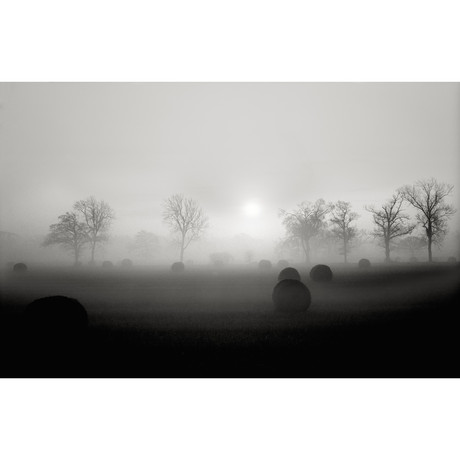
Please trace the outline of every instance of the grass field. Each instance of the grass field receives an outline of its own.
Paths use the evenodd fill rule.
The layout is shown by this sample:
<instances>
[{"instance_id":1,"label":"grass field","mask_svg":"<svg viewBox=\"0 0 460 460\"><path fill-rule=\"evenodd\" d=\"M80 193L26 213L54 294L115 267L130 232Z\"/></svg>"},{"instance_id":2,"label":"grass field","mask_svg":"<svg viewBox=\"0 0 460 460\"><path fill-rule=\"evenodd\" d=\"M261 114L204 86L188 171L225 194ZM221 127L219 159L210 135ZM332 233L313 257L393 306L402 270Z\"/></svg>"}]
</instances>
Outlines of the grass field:
<instances>
[{"instance_id":1,"label":"grass field","mask_svg":"<svg viewBox=\"0 0 460 460\"><path fill-rule=\"evenodd\" d=\"M355 266L331 265L335 277L329 284L310 281L307 269L298 271L311 292L312 302L306 313L277 314L270 296L277 281L278 270L261 272L254 267L233 266L216 270L210 267L190 266L183 275L173 274L168 267L134 267L130 269L86 269L30 267L26 273L2 272L1 315L2 377L9 377L364 377L460 377L458 300L460 272L457 264L397 264L374 266L363 270ZM41 342L39 333L31 336L23 326L25 308L32 300L49 295L63 295L79 299L89 314L89 330L77 343Z\"/></svg>"}]
</instances>

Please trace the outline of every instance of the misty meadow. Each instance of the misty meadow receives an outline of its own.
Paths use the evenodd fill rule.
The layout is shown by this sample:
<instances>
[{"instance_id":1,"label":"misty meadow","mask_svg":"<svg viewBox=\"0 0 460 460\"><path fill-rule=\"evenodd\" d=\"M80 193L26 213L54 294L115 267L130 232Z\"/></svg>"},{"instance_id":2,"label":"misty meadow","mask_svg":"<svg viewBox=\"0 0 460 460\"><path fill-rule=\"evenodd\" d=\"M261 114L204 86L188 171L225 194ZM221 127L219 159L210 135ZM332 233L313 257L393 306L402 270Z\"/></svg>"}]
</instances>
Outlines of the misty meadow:
<instances>
[{"instance_id":1,"label":"misty meadow","mask_svg":"<svg viewBox=\"0 0 460 460\"><path fill-rule=\"evenodd\" d=\"M460 239L458 206L459 84L276 84L216 83L184 84L97 84L83 83L0 84L1 195L0 226L2 377L458 377L457 340Z\"/></svg>"}]
</instances>

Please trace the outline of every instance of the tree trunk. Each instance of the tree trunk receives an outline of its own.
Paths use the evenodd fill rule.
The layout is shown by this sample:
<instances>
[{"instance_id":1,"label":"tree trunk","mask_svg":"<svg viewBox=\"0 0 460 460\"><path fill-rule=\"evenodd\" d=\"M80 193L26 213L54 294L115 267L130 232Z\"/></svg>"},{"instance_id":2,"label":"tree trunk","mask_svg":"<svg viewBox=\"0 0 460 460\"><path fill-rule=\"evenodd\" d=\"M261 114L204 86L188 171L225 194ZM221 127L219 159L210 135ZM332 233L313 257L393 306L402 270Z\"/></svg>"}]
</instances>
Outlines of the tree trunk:
<instances>
[{"instance_id":1,"label":"tree trunk","mask_svg":"<svg viewBox=\"0 0 460 460\"><path fill-rule=\"evenodd\" d=\"M347 243L346 239L344 239L344 263L347 264L347 254L348 250Z\"/></svg>"},{"instance_id":2,"label":"tree trunk","mask_svg":"<svg viewBox=\"0 0 460 460\"><path fill-rule=\"evenodd\" d=\"M94 265L94 255L95 251L96 241L94 241L92 242L91 255L91 265Z\"/></svg>"},{"instance_id":3,"label":"tree trunk","mask_svg":"<svg viewBox=\"0 0 460 460\"><path fill-rule=\"evenodd\" d=\"M428 258L429 262L432 262L432 237L430 236L428 236Z\"/></svg>"},{"instance_id":4,"label":"tree trunk","mask_svg":"<svg viewBox=\"0 0 460 460\"><path fill-rule=\"evenodd\" d=\"M180 258L180 262L183 262L184 252L185 235L183 233L181 243Z\"/></svg>"},{"instance_id":5,"label":"tree trunk","mask_svg":"<svg viewBox=\"0 0 460 460\"><path fill-rule=\"evenodd\" d=\"M79 262L79 249L77 248L74 249L75 257L74 265L77 266Z\"/></svg>"},{"instance_id":6,"label":"tree trunk","mask_svg":"<svg viewBox=\"0 0 460 460\"><path fill-rule=\"evenodd\" d=\"M388 263L390 262L390 241L391 240L387 239L385 241L385 262Z\"/></svg>"},{"instance_id":7,"label":"tree trunk","mask_svg":"<svg viewBox=\"0 0 460 460\"><path fill-rule=\"evenodd\" d=\"M310 254L310 249L309 242L310 241L306 240L304 246L305 253L306 259L306 264L309 265L310 265L311 261Z\"/></svg>"}]
</instances>

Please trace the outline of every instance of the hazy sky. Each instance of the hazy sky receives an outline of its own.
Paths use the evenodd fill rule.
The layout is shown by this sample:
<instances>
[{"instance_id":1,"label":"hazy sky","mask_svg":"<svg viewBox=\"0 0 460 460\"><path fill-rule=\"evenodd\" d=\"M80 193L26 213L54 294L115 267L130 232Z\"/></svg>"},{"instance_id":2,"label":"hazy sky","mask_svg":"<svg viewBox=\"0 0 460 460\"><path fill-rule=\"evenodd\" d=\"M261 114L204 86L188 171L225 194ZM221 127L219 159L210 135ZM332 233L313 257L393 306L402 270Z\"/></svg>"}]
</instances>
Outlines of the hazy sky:
<instances>
[{"instance_id":1,"label":"hazy sky","mask_svg":"<svg viewBox=\"0 0 460 460\"><path fill-rule=\"evenodd\" d=\"M164 84L2 83L0 87L0 229L23 234L44 234L59 215L71 209L74 202L92 195L109 203L118 215L112 231L118 234L133 234L142 229L165 235L167 229L161 222L162 201L173 193L182 193L198 201L210 218L209 234L228 236L243 232L256 236L278 237L283 233L277 214L280 208L291 208L303 200L350 200L361 217L360 225L368 226L371 217L363 209L364 204L378 204L389 198L397 187L430 177L455 185L454 205L458 208L460 127L459 84L363 83L266 83ZM249 216L244 207L251 202L257 202L261 211Z\"/></svg>"}]
</instances>

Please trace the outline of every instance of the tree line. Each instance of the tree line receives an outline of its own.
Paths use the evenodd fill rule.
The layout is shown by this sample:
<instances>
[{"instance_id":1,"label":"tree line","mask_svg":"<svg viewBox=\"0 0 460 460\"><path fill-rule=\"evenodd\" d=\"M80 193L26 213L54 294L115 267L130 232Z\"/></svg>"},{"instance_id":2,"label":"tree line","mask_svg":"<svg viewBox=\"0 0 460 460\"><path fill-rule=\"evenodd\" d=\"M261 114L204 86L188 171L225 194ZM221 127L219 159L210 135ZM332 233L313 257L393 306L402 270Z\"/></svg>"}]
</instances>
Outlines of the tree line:
<instances>
[{"instance_id":1,"label":"tree line","mask_svg":"<svg viewBox=\"0 0 460 460\"><path fill-rule=\"evenodd\" d=\"M428 261L432 261L432 245L441 243L447 232L447 220L455 213L455 209L445 201L452 192L454 186L438 182L432 178L399 188L388 200L379 206L371 205L365 206L365 210L371 213L374 225L372 236L380 242L385 251L385 260L389 263L392 244L397 239L411 234L418 225L424 229L424 238L416 237L408 238L404 241L408 248L413 251L426 244L428 251ZM354 222L361 216L353 210L350 202L340 200L334 203L328 203L323 199L319 199L314 202L303 201L293 210L280 209L279 214L286 231L286 235L282 242L283 246L298 245L304 253L306 262L311 263L311 245L312 239L326 233L341 244L341 252L346 264L353 243L361 233ZM114 211L106 202L97 200L92 196L74 203L72 211L58 217L58 223L50 225L50 231L43 244L46 246L58 244L74 253L75 264L78 264L82 250L89 246L91 251L90 264L94 264L94 256L97 245L107 241L109 228L115 217ZM197 202L180 194L175 194L163 201L163 220L169 227L179 247L179 260L183 262L185 252L192 242L200 238L208 226L209 219ZM141 230L136 236L136 244L144 251L149 251L157 242L155 235ZM405 210L405 206L410 206L416 210L415 222L411 222Z\"/></svg>"},{"instance_id":2,"label":"tree line","mask_svg":"<svg viewBox=\"0 0 460 460\"><path fill-rule=\"evenodd\" d=\"M411 186L407 185L400 188L385 202L381 206L369 205L365 206L365 210L371 213L374 224L373 237L382 243L385 250L385 261L390 262L391 243L396 239L411 234L418 225L423 228L426 239L426 244L428 251L428 260L432 263L432 245L441 243L447 232L447 220L456 212L452 206L446 203L446 199L452 192L454 186L437 182L434 178L427 180L421 180ZM307 263L311 263L311 239L325 232L329 226L332 235L341 242L345 264L350 250L351 241L358 235L358 230L354 223L360 215L353 211L349 202L339 201L335 203L326 203L322 198L314 202L302 202L292 211L280 210L279 214L286 229L286 241L293 240L300 242ZM405 212L405 205L412 206L417 211L415 223L410 222L410 218Z\"/></svg>"},{"instance_id":3,"label":"tree line","mask_svg":"<svg viewBox=\"0 0 460 460\"><path fill-rule=\"evenodd\" d=\"M114 210L103 200L98 201L94 196L75 202L72 210L58 217L58 222L50 226L50 230L44 241L43 246L59 245L73 253L75 266L79 264L82 251L89 246L91 251L90 264L94 264L94 258L97 245L106 242L109 237L108 232L115 217ZM163 220L169 225L171 232L177 236L180 249L180 261L183 261L185 251L192 242L199 239L208 225L208 219L196 201L186 198L179 193L168 198L164 203ZM139 248L145 251L149 251L157 243L155 235L141 230L136 236L136 243Z\"/></svg>"},{"instance_id":4,"label":"tree line","mask_svg":"<svg viewBox=\"0 0 460 460\"><path fill-rule=\"evenodd\" d=\"M89 245L91 250L91 255L90 264L94 264L94 256L97 245L108 240L108 231L112 222L115 217L115 213L106 202L97 200L92 196L84 200L77 201L73 206L73 210L58 217L58 223L50 225L50 231L43 242L43 246L58 245L73 252L75 265L79 264L81 253L85 247Z\"/></svg>"}]
</instances>

